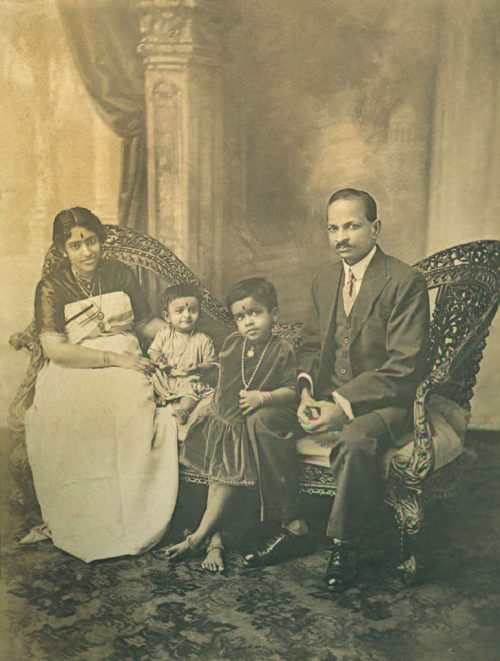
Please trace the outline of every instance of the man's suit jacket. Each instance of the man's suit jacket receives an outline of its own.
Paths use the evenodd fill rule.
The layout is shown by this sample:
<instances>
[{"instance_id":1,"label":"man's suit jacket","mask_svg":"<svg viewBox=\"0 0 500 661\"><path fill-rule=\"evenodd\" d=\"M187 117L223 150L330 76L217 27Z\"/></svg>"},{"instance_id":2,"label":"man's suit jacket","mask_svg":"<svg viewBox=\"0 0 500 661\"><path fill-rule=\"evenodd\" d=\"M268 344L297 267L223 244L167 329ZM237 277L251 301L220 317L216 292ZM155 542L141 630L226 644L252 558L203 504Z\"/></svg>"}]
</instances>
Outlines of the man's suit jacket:
<instances>
[{"instance_id":1,"label":"man's suit jacket","mask_svg":"<svg viewBox=\"0 0 500 661\"><path fill-rule=\"evenodd\" d=\"M429 335L429 301L425 279L417 270L384 253L379 246L366 271L351 313L351 339L349 357L353 378L335 390L350 402L355 417L374 411L382 416L394 441L403 431L402 425L412 407L417 387L423 375L427 359ZM331 392L331 361L335 347L334 342L335 330L334 326L337 296L342 297L341 282L343 271L342 262L338 262L318 275L313 282L311 308L304 328L303 345L298 357L299 368L313 376L316 399L321 399Z\"/></svg>"}]
</instances>

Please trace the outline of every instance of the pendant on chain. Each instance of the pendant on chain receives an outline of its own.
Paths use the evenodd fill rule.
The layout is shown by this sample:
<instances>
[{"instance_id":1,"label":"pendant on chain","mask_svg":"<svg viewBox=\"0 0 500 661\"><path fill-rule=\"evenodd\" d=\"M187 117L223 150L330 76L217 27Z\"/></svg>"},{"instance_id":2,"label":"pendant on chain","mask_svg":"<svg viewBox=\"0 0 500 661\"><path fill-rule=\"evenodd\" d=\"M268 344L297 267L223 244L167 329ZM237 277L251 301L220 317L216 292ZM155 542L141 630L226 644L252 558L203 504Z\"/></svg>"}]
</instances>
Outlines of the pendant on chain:
<instances>
[{"instance_id":1,"label":"pendant on chain","mask_svg":"<svg viewBox=\"0 0 500 661\"><path fill-rule=\"evenodd\" d=\"M247 339L245 338L242 346L241 355L241 377L245 392L249 389L263 361L267 351L272 341L273 337L272 335L263 349L259 359L250 377L247 382L245 371L245 356L248 356L249 351L253 351L255 349L251 348L248 352L246 348L247 344Z\"/></svg>"}]
</instances>

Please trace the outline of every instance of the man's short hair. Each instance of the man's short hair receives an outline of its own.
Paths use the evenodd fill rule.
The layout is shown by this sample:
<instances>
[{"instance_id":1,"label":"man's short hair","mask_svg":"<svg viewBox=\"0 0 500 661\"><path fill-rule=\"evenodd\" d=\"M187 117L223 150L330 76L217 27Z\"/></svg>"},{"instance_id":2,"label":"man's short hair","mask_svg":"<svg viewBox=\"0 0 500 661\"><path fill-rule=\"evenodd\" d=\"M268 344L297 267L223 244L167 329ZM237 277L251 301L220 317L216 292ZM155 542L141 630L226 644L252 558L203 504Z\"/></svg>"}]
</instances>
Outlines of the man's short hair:
<instances>
[{"instance_id":1,"label":"man's short hair","mask_svg":"<svg viewBox=\"0 0 500 661\"><path fill-rule=\"evenodd\" d=\"M202 298L199 289L195 286L188 283L183 283L175 285L169 287L163 291L160 304L162 311L168 312L168 308L171 303L178 298L193 297L197 299L201 312Z\"/></svg>"},{"instance_id":2,"label":"man's short hair","mask_svg":"<svg viewBox=\"0 0 500 661\"><path fill-rule=\"evenodd\" d=\"M364 205L366 218L370 222L377 220L377 206L373 197L368 193L364 191L352 188L345 188L337 191L332 194L327 204L327 210L335 201L342 199L354 199L362 201Z\"/></svg>"},{"instance_id":3,"label":"man's short hair","mask_svg":"<svg viewBox=\"0 0 500 661\"><path fill-rule=\"evenodd\" d=\"M262 277L254 277L242 280L237 283L231 288L226 297L226 305L229 311L234 303L243 299L251 297L260 304L265 306L269 311L278 307L278 300L276 291L274 285L269 281Z\"/></svg>"}]
</instances>

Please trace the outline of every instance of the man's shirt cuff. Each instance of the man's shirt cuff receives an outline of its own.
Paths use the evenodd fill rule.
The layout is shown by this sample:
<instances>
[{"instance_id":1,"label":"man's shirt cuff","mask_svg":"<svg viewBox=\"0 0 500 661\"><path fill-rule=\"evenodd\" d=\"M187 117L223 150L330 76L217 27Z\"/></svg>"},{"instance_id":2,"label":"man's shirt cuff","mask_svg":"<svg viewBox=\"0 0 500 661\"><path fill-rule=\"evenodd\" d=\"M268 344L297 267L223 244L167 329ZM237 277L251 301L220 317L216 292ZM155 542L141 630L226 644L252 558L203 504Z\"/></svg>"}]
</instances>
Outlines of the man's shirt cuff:
<instances>
[{"instance_id":1,"label":"man's shirt cuff","mask_svg":"<svg viewBox=\"0 0 500 661\"><path fill-rule=\"evenodd\" d=\"M346 415L349 419L349 421L353 421L354 417L351 405L349 401L342 396L336 391L332 391L332 396L334 400L342 409Z\"/></svg>"},{"instance_id":2,"label":"man's shirt cuff","mask_svg":"<svg viewBox=\"0 0 500 661\"><path fill-rule=\"evenodd\" d=\"M305 372L300 372L297 378L298 390L299 397L301 394L302 389L305 385L309 386L311 396L314 396L314 386L313 381L310 375Z\"/></svg>"}]
</instances>

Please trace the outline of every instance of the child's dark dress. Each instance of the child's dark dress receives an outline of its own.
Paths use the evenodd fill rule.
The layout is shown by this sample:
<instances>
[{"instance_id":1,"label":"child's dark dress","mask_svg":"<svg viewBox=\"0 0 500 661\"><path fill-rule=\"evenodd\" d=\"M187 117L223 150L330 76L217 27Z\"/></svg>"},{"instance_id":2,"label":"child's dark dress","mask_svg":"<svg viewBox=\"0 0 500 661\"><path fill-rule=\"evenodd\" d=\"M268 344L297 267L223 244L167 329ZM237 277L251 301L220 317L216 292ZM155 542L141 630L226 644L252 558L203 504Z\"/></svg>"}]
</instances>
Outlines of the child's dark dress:
<instances>
[{"instance_id":1,"label":"child's dark dress","mask_svg":"<svg viewBox=\"0 0 500 661\"><path fill-rule=\"evenodd\" d=\"M220 353L220 374L213 401L206 419L189 432L182 449L180 461L205 476L211 481L236 486L250 486L258 484L261 496L262 519L279 517L292 518L297 515L297 491L295 437L293 433L297 431L296 406L262 408L244 417L239 407L239 392L244 389L241 367L241 358L244 339L237 332L228 337ZM296 365L293 347L285 340L274 335L272 340L248 390L271 391L280 387L296 388ZM262 348L258 346L253 357L245 356L245 378L247 383L261 356Z\"/></svg>"}]
</instances>

